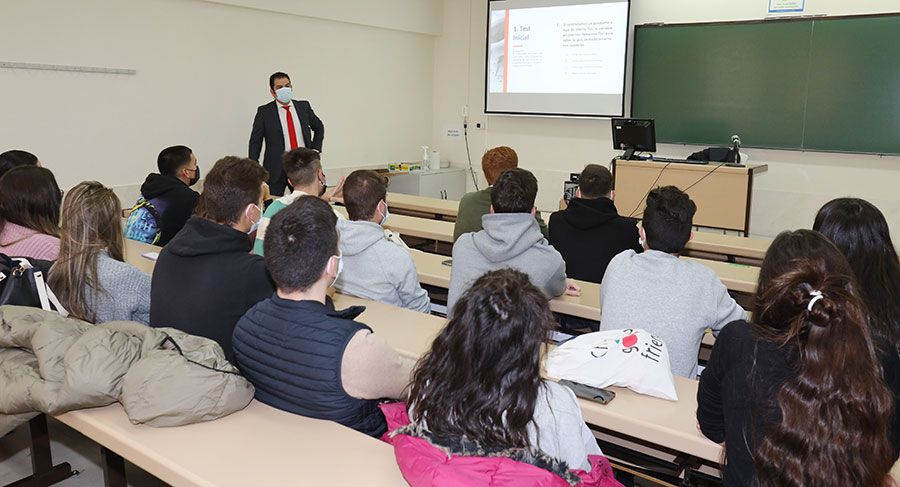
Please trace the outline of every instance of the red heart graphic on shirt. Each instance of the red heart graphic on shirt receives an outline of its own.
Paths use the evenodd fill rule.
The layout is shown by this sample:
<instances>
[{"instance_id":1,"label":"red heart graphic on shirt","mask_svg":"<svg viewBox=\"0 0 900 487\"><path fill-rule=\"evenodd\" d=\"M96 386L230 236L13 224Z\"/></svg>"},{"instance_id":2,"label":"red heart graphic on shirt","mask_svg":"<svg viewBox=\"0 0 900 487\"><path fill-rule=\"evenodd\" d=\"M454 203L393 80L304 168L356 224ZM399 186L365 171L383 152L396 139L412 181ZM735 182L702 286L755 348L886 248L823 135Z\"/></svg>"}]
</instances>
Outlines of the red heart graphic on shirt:
<instances>
[{"instance_id":1,"label":"red heart graphic on shirt","mask_svg":"<svg viewBox=\"0 0 900 487\"><path fill-rule=\"evenodd\" d=\"M622 343L623 347L628 348L633 346L637 343L638 339L637 335L635 334L625 336L622 340Z\"/></svg>"}]
</instances>

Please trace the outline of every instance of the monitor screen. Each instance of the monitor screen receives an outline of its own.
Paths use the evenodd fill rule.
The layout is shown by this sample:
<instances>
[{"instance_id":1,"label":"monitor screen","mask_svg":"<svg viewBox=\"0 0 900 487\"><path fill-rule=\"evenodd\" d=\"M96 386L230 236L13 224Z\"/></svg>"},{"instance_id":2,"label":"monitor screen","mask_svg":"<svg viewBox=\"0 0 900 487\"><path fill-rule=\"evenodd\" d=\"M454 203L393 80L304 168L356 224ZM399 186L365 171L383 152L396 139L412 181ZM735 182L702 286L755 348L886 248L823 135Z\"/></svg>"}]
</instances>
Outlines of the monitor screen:
<instances>
[{"instance_id":1,"label":"monitor screen","mask_svg":"<svg viewBox=\"0 0 900 487\"><path fill-rule=\"evenodd\" d=\"M655 122L651 119L641 119L613 118L611 121L612 128L613 148L624 151L651 152L656 152Z\"/></svg>"}]
</instances>

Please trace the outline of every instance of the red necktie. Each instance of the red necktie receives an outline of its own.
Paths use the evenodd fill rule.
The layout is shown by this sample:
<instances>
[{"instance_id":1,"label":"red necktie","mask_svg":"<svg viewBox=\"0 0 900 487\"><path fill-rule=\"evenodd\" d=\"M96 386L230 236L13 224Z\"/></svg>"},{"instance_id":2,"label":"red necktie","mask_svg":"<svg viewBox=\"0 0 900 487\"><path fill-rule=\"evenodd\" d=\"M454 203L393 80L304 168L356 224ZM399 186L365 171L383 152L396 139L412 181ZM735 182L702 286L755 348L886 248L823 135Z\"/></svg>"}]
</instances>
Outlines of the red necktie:
<instances>
[{"instance_id":1,"label":"red necktie","mask_svg":"<svg viewBox=\"0 0 900 487\"><path fill-rule=\"evenodd\" d=\"M289 106L282 106L286 110L287 126L289 134L290 148L292 150L298 148L298 143L297 136L295 130L293 118L291 114Z\"/></svg>"}]
</instances>

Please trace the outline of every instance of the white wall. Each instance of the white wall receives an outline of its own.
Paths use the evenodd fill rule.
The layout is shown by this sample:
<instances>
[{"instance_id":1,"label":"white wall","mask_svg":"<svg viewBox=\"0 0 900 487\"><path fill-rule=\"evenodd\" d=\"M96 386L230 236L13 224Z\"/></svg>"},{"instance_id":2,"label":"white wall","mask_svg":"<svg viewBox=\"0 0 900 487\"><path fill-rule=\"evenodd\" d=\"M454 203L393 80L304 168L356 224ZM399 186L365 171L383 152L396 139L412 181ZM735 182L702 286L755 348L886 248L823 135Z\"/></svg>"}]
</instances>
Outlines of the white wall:
<instances>
[{"instance_id":1,"label":"white wall","mask_svg":"<svg viewBox=\"0 0 900 487\"><path fill-rule=\"evenodd\" d=\"M303 3L311 16L295 15L196 0L56 0L40 1L0 0L3 23L0 61L81 65L137 69L136 76L67 73L0 69L0 150L19 148L34 152L67 188L84 179L96 179L113 186L138 184L155 168L157 154L165 145L184 144L194 148L204 172L220 157L231 154L246 156L248 135L257 106L272 100L268 90L268 74L280 69L291 74L296 96L308 99L327 126L323 158L326 170L419 157L421 145L431 139L434 36L419 32L439 32L440 0L391 0L391 6L418 3L423 8L397 9L388 24L375 3L367 0L341 0L337 2L296 2L295 13L304 13ZM361 25L369 15L379 27Z\"/></svg>"},{"instance_id":2,"label":"white wall","mask_svg":"<svg viewBox=\"0 0 900 487\"><path fill-rule=\"evenodd\" d=\"M435 46L435 88L433 145L440 148L443 157L458 166L466 162L465 147L461 139L446 139L442 133L447 124L461 124L461 108L467 104L469 113L470 153L477 170L480 166L480 157L485 148L508 144L519 152L520 165L535 172L541 187L537 205L543 210L555 210L562 191L562 181L588 163L607 163L618 152L613 150L608 119L596 120L524 117L485 116L483 112L484 48L486 0L444 0L443 31ZM753 162L767 163L770 169L755 180L751 221L751 234L772 236L785 229L810 226L815 213L822 204L834 197L848 195L863 197L878 205L887 216L896 236L900 235L900 158L848 154L746 149ZM766 16L767 0L633 0L631 14L632 25L654 22L667 23L758 19ZM807 0L807 14L837 15L894 12L900 6L896 0ZM685 156L703 147L660 145L658 154L668 156ZM479 130L473 127L480 121L486 128ZM629 61L627 87L631 86ZM630 94L625 107L630 106Z\"/></svg>"}]
</instances>

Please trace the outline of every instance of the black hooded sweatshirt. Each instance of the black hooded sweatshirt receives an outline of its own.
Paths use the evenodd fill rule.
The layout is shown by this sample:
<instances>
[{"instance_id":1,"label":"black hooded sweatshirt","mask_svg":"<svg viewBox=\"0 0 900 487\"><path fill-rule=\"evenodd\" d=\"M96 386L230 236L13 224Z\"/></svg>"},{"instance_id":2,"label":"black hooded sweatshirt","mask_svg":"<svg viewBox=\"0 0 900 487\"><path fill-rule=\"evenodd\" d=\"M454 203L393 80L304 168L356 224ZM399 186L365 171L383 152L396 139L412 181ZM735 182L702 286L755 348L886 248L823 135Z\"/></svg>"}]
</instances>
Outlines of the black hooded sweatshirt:
<instances>
[{"instance_id":1,"label":"black hooded sweatshirt","mask_svg":"<svg viewBox=\"0 0 900 487\"><path fill-rule=\"evenodd\" d=\"M193 212L199 197L198 193L191 189L176 177L153 173L148 175L141 188L141 195L152 204L160 214L160 237L156 244L164 247L182 228Z\"/></svg>"},{"instance_id":2,"label":"black hooded sweatshirt","mask_svg":"<svg viewBox=\"0 0 900 487\"><path fill-rule=\"evenodd\" d=\"M610 260L621 251L632 249L640 253L642 249L638 241L639 237L635 219L620 216L612 200L603 197L595 199L573 198L567 208L552 214L549 221L549 242L562 256L566 263L566 276L572 278L597 283L601 282Z\"/></svg>"},{"instance_id":3,"label":"black hooded sweatshirt","mask_svg":"<svg viewBox=\"0 0 900 487\"><path fill-rule=\"evenodd\" d=\"M252 306L274 294L275 288L262 257L250 253L252 242L247 234L228 226L219 224L194 215L161 252L152 275L150 322L152 327L173 327L191 334L213 339L221 345L228 359L232 358L232 333L237 322Z\"/></svg>"}]
</instances>

